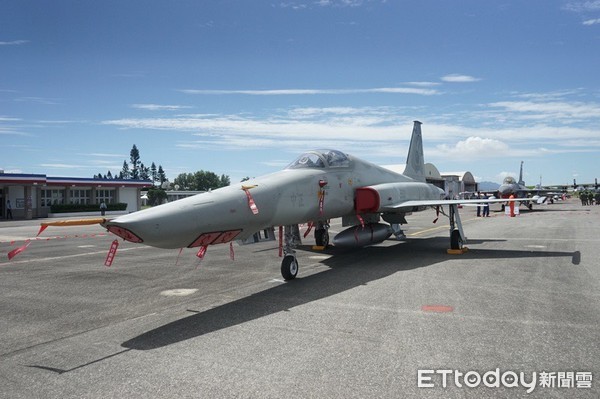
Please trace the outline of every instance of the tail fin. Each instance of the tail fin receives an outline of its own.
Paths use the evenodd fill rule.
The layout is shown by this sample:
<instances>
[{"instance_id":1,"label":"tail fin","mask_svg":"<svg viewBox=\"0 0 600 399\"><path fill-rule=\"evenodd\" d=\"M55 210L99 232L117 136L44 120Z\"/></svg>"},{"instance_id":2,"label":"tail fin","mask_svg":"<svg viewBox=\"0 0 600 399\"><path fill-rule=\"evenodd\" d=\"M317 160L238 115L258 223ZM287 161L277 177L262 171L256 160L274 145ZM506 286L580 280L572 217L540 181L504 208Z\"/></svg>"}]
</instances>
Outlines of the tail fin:
<instances>
[{"instance_id":1,"label":"tail fin","mask_svg":"<svg viewBox=\"0 0 600 399\"><path fill-rule=\"evenodd\" d=\"M414 123L410 145L406 163L406 166L403 174L418 181L425 182L425 175L424 160L421 127L422 122L414 121Z\"/></svg>"},{"instance_id":2,"label":"tail fin","mask_svg":"<svg viewBox=\"0 0 600 399\"><path fill-rule=\"evenodd\" d=\"M520 171L518 184L523 185L525 184L523 180L523 161L521 161L520 167Z\"/></svg>"}]
</instances>

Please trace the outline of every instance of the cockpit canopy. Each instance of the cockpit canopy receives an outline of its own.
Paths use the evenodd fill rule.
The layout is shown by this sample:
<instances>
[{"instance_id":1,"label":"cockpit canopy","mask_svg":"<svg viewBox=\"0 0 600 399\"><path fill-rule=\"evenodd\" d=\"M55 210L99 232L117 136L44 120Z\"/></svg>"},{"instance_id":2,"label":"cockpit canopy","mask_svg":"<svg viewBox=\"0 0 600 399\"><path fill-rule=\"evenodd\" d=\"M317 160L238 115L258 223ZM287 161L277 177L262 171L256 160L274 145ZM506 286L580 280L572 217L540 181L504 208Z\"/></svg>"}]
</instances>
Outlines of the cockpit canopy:
<instances>
[{"instance_id":1,"label":"cockpit canopy","mask_svg":"<svg viewBox=\"0 0 600 399\"><path fill-rule=\"evenodd\" d=\"M287 169L316 168L329 168L346 167L350 165L350 161L347 155L337 150L326 149L324 150L315 150L307 152L301 155L294 161L285 168Z\"/></svg>"},{"instance_id":2,"label":"cockpit canopy","mask_svg":"<svg viewBox=\"0 0 600 399\"><path fill-rule=\"evenodd\" d=\"M503 184L516 184L516 180L512 177L511 176L507 176L503 181Z\"/></svg>"}]
</instances>

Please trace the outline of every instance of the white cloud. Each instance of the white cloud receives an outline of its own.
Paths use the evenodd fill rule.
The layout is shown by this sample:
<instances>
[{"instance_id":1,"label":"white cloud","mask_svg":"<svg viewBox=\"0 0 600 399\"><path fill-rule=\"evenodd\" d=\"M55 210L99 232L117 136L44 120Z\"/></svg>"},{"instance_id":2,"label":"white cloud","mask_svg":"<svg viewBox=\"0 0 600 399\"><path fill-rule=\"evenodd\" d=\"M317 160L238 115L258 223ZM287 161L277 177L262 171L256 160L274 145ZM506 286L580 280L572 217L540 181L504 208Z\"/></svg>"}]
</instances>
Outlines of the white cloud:
<instances>
[{"instance_id":1,"label":"white cloud","mask_svg":"<svg viewBox=\"0 0 600 399\"><path fill-rule=\"evenodd\" d=\"M583 12L600 10L600 0L593 0L591 1L578 1L567 3L564 8L569 11L579 12Z\"/></svg>"},{"instance_id":2,"label":"white cloud","mask_svg":"<svg viewBox=\"0 0 600 399\"><path fill-rule=\"evenodd\" d=\"M561 100L567 97L574 96L578 96L582 95L582 89L569 89L567 90L560 90L548 92L534 93L524 93L516 92L512 93L514 97L527 99L534 101L546 101Z\"/></svg>"},{"instance_id":3,"label":"white cloud","mask_svg":"<svg viewBox=\"0 0 600 399\"><path fill-rule=\"evenodd\" d=\"M39 165L46 168L61 169L80 169L85 167L82 165L71 164L57 163L45 163Z\"/></svg>"},{"instance_id":4,"label":"white cloud","mask_svg":"<svg viewBox=\"0 0 600 399\"><path fill-rule=\"evenodd\" d=\"M467 75L455 74L450 74L442 77L440 79L445 82L454 83L468 83L480 81L482 79Z\"/></svg>"},{"instance_id":5,"label":"white cloud","mask_svg":"<svg viewBox=\"0 0 600 399\"><path fill-rule=\"evenodd\" d=\"M583 25L589 26L591 25L600 24L600 18L596 18L598 19L590 19L582 22Z\"/></svg>"},{"instance_id":6,"label":"white cloud","mask_svg":"<svg viewBox=\"0 0 600 399\"><path fill-rule=\"evenodd\" d=\"M187 109L192 108L191 106L173 105L169 105L147 104L133 104L132 103L131 108L146 110L153 111L160 111L164 110L169 111L173 111Z\"/></svg>"},{"instance_id":7,"label":"white cloud","mask_svg":"<svg viewBox=\"0 0 600 399\"><path fill-rule=\"evenodd\" d=\"M285 1L278 4L279 7L284 8L290 8L294 10L298 10L311 9L315 7L325 7L344 8L349 7L353 8L355 7L359 7L368 2L370 2L373 0L311 0L309 1ZM382 0L380 1L384 2L387 0Z\"/></svg>"},{"instance_id":8,"label":"white cloud","mask_svg":"<svg viewBox=\"0 0 600 399\"><path fill-rule=\"evenodd\" d=\"M507 177L512 177L517 179L519 175L519 174L515 172L509 172L503 171L499 173L496 176L497 181L502 181Z\"/></svg>"},{"instance_id":9,"label":"white cloud","mask_svg":"<svg viewBox=\"0 0 600 399\"><path fill-rule=\"evenodd\" d=\"M453 158L482 159L482 158L500 156L504 155L510 151L510 146L501 141L493 139L477 137L469 137L465 140L459 141L453 146L446 144L437 145L437 148L442 154Z\"/></svg>"},{"instance_id":10,"label":"white cloud","mask_svg":"<svg viewBox=\"0 0 600 399\"><path fill-rule=\"evenodd\" d=\"M600 118L600 104L594 103L572 102L561 102L557 101L545 102L521 101L502 101L488 104L493 108L500 108L507 112L514 112L516 116L525 119L545 119L550 118L554 120L565 119L577 119Z\"/></svg>"},{"instance_id":11,"label":"white cloud","mask_svg":"<svg viewBox=\"0 0 600 399\"><path fill-rule=\"evenodd\" d=\"M53 99L40 97L19 97L21 98L17 98L13 101L20 102L27 102L40 104L47 105L58 105L60 104L57 99Z\"/></svg>"},{"instance_id":12,"label":"white cloud","mask_svg":"<svg viewBox=\"0 0 600 399\"><path fill-rule=\"evenodd\" d=\"M339 148L350 153L369 154L380 157L404 157L414 118L424 121L423 131L427 157L442 159L530 156L538 156L551 153L591 151L593 147L576 146L572 143L598 140L597 123L593 123L600 110L600 106L593 103L585 103L518 101L509 101L482 105L487 108L481 112L470 112L464 117L460 114L432 115L424 108L400 107L299 107L274 111L267 116L252 114L232 114L228 115L200 114L177 115L157 118L129 118L108 120L101 123L125 129L161 130L167 132L189 132L193 138L178 142L177 148L202 148L230 150L242 150L246 148L274 148L296 152L317 147L328 147ZM578 115L582 121L579 127L570 123L568 117Z\"/></svg>"},{"instance_id":13,"label":"white cloud","mask_svg":"<svg viewBox=\"0 0 600 399\"><path fill-rule=\"evenodd\" d=\"M117 158L121 158L125 156L122 154L118 154L100 153L90 153L88 154L83 154L81 155L96 157L100 157Z\"/></svg>"},{"instance_id":14,"label":"white cloud","mask_svg":"<svg viewBox=\"0 0 600 399\"><path fill-rule=\"evenodd\" d=\"M437 82L419 81L415 81L411 82L405 82L405 84L413 86L424 87L429 87L438 86L442 83Z\"/></svg>"},{"instance_id":15,"label":"white cloud","mask_svg":"<svg viewBox=\"0 0 600 399\"><path fill-rule=\"evenodd\" d=\"M356 94L379 93L402 94L433 95L440 94L437 90L431 89L408 87L384 87L380 88L356 89L282 89L260 90L216 90L194 89L183 89L179 91L187 94L204 95L244 95L267 96L296 95L337 95Z\"/></svg>"},{"instance_id":16,"label":"white cloud","mask_svg":"<svg viewBox=\"0 0 600 399\"><path fill-rule=\"evenodd\" d=\"M27 40L15 40L13 41L0 41L0 46L16 46L26 44L30 42Z\"/></svg>"}]
</instances>

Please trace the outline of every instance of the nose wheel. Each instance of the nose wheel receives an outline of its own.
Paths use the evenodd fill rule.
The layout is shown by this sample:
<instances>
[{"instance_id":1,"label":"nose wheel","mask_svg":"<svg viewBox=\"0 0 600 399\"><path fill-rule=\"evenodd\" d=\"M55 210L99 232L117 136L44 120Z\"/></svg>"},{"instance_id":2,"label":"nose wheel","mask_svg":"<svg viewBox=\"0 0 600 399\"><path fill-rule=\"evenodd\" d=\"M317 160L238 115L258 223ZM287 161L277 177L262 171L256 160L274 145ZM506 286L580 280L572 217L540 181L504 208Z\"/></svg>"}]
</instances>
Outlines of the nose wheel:
<instances>
[{"instance_id":1,"label":"nose wheel","mask_svg":"<svg viewBox=\"0 0 600 399\"><path fill-rule=\"evenodd\" d=\"M295 255L287 255L282 259L281 269L281 273L284 280L292 280L297 276L298 272L298 263Z\"/></svg>"},{"instance_id":2,"label":"nose wheel","mask_svg":"<svg viewBox=\"0 0 600 399\"><path fill-rule=\"evenodd\" d=\"M292 224L284 227L280 227L280 238L283 242L283 246L282 251L284 256L281 265L281 273L283 278L287 281L295 279L298 273L299 267L294 248L298 245L295 239Z\"/></svg>"}]
</instances>

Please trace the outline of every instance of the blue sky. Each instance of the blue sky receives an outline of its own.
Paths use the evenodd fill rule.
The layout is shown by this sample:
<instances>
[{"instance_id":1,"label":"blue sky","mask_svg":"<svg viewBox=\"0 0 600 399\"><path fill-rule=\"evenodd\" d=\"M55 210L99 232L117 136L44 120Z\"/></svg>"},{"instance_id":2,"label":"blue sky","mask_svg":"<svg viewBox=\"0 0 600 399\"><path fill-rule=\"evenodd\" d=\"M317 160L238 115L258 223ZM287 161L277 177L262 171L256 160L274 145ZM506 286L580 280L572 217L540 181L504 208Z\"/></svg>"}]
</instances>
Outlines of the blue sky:
<instances>
[{"instance_id":1,"label":"blue sky","mask_svg":"<svg viewBox=\"0 0 600 399\"><path fill-rule=\"evenodd\" d=\"M180 173L203 169L230 175L233 181L276 171L307 149L332 147L379 164L404 164L413 120L422 120L426 162L432 162L442 171L470 170L479 180L500 181L507 174L517 174L521 159L525 162L525 182L553 184L594 181L600 170L600 0L460 1L325 0L305 1L81 1L0 0L0 169L16 173L45 173L52 176L90 177L100 172L118 173L133 144L139 148L142 162L161 164L171 181Z\"/></svg>"}]
</instances>

